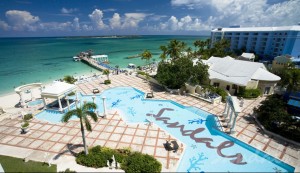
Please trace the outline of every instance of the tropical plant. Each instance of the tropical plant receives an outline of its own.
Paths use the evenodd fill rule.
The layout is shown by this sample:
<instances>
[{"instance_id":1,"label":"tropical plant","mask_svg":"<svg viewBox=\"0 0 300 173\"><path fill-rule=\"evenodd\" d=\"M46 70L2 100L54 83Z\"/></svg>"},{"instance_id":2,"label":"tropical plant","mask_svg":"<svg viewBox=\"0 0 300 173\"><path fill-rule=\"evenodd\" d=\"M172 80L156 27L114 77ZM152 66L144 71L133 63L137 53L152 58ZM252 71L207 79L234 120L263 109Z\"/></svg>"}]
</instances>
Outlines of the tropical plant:
<instances>
[{"instance_id":1,"label":"tropical plant","mask_svg":"<svg viewBox=\"0 0 300 173\"><path fill-rule=\"evenodd\" d=\"M78 164L90 167L98 168L107 166L107 161L112 159L112 156L114 156L116 161L121 164L121 169L122 169L126 172L161 172L161 167L162 167L161 163L154 158L154 157L138 152L131 152L131 150L127 148L121 149L113 149L106 147L96 146L94 147L89 149L89 154L85 156L84 152L79 153L76 157L76 161Z\"/></svg>"},{"instance_id":2,"label":"tropical plant","mask_svg":"<svg viewBox=\"0 0 300 173\"><path fill-rule=\"evenodd\" d=\"M119 74L119 65L116 65L115 68L117 74Z\"/></svg>"},{"instance_id":3,"label":"tropical plant","mask_svg":"<svg viewBox=\"0 0 300 173\"><path fill-rule=\"evenodd\" d=\"M24 115L23 119L24 121L28 121L32 119L33 117L34 116L30 113L25 115Z\"/></svg>"},{"instance_id":4,"label":"tropical plant","mask_svg":"<svg viewBox=\"0 0 300 173\"><path fill-rule=\"evenodd\" d=\"M159 64L157 73L156 78L161 84L171 89L178 89L182 86L183 86L185 82L189 81L194 84L198 84L207 82L208 76L208 66L207 66L200 62L198 63L194 66L192 60L188 58L184 57L183 57L179 59L178 59L172 63L166 63L160 62Z\"/></svg>"},{"instance_id":5,"label":"tropical plant","mask_svg":"<svg viewBox=\"0 0 300 173\"><path fill-rule=\"evenodd\" d=\"M168 56L173 60L180 59L178 58L182 57L182 51L183 53L186 49L186 43L181 41L175 40L171 40L167 46L160 46L160 48L163 52L160 57L162 59L166 59L167 55Z\"/></svg>"},{"instance_id":6,"label":"tropical plant","mask_svg":"<svg viewBox=\"0 0 300 173\"><path fill-rule=\"evenodd\" d=\"M103 70L103 75L106 75L107 76L107 80L109 80L109 76L110 72L108 69L104 69L106 70Z\"/></svg>"},{"instance_id":7,"label":"tropical plant","mask_svg":"<svg viewBox=\"0 0 300 173\"><path fill-rule=\"evenodd\" d=\"M111 80L104 80L104 84L106 85L111 84Z\"/></svg>"},{"instance_id":8,"label":"tropical plant","mask_svg":"<svg viewBox=\"0 0 300 173\"><path fill-rule=\"evenodd\" d=\"M161 172L162 164L155 159L154 157L147 154L143 154L138 152L134 152L126 159L124 165L123 163L122 167L125 171L126 172Z\"/></svg>"},{"instance_id":9,"label":"tropical plant","mask_svg":"<svg viewBox=\"0 0 300 173\"><path fill-rule=\"evenodd\" d=\"M279 83L280 86L285 87L286 87L288 92L291 92L296 91L300 89L300 70L298 69L292 69L284 68L277 74L281 77L281 81Z\"/></svg>"},{"instance_id":10,"label":"tropical plant","mask_svg":"<svg viewBox=\"0 0 300 173\"><path fill-rule=\"evenodd\" d=\"M71 117L75 116L79 118L83 142L85 154L87 155L88 153L87 145L86 144L85 136L84 123L85 125L86 130L91 131L92 131L92 128L89 120L88 117L89 116L91 117L93 121L97 122L98 118L96 114L93 110L94 110L98 107L97 106L95 103L91 103L87 102L89 103L83 103L85 104L81 107L70 111L64 114L61 121L66 123L67 122L71 119Z\"/></svg>"},{"instance_id":11,"label":"tropical plant","mask_svg":"<svg viewBox=\"0 0 300 173\"><path fill-rule=\"evenodd\" d=\"M287 109L287 105L286 103L280 95L269 95L265 100L261 102L261 105L257 108L254 109L254 113L256 114L258 119L263 126L267 129L271 131L280 135L298 142L300 142L300 121L293 119L293 115L288 113Z\"/></svg>"},{"instance_id":12,"label":"tropical plant","mask_svg":"<svg viewBox=\"0 0 300 173\"><path fill-rule=\"evenodd\" d=\"M145 50L141 55L141 58L142 60L145 59L147 64L149 64L150 59L152 58L152 54L149 50Z\"/></svg>"},{"instance_id":13,"label":"tropical plant","mask_svg":"<svg viewBox=\"0 0 300 173\"><path fill-rule=\"evenodd\" d=\"M73 84L77 81L73 76L67 75L66 76L65 75L63 79L66 83Z\"/></svg>"}]
</instances>

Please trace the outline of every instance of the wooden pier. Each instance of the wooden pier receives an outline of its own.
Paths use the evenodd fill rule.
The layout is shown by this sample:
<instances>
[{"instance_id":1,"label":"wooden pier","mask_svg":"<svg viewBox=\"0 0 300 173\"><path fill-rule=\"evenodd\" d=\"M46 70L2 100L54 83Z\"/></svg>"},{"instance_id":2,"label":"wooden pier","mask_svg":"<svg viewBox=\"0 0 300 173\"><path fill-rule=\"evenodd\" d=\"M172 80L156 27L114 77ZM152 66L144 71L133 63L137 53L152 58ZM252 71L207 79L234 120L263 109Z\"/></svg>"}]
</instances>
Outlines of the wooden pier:
<instances>
[{"instance_id":1,"label":"wooden pier","mask_svg":"<svg viewBox=\"0 0 300 173\"><path fill-rule=\"evenodd\" d=\"M107 68L98 64L98 62L92 59L90 59L86 57L82 57L81 60L82 62L100 71L107 70L105 69L111 70Z\"/></svg>"}]
</instances>

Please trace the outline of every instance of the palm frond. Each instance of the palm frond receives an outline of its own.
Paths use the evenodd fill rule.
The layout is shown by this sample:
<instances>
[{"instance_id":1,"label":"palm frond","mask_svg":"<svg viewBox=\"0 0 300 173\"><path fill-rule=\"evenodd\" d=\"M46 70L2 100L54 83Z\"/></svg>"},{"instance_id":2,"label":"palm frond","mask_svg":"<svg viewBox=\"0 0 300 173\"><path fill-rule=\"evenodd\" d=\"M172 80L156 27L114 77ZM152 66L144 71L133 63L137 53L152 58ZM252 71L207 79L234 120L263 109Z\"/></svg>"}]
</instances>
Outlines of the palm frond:
<instances>
[{"instance_id":1,"label":"palm frond","mask_svg":"<svg viewBox=\"0 0 300 173\"><path fill-rule=\"evenodd\" d=\"M91 111L87 111L84 113L88 115L95 121L93 122L97 122L98 121L98 117L96 113Z\"/></svg>"},{"instance_id":2,"label":"palm frond","mask_svg":"<svg viewBox=\"0 0 300 173\"><path fill-rule=\"evenodd\" d=\"M61 120L63 122L68 122L70 118L74 115L76 116L77 114L77 110L75 109L76 110L72 110L64 114Z\"/></svg>"},{"instance_id":3,"label":"palm frond","mask_svg":"<svg viewBox=\"0 0 300 173\"><path fill-rule=\"evenodd\" d=\"M85 126L88 131L92 131L92 128L90 123L87 117L85 117L87 116L83 117L83 120L85 124Z\"/></svg>"},{"instance_id":4,"label":"palm frond","mask_svg":"<svg viewBox=\"0 0 300 173\"><path fill-rule=\"evenodd\" d=\"M98 106L94 103L90 102L86 103L85 103L82 108L82 110L87 110L96 109L97 107Z\"/></svg>"}]
</instances>

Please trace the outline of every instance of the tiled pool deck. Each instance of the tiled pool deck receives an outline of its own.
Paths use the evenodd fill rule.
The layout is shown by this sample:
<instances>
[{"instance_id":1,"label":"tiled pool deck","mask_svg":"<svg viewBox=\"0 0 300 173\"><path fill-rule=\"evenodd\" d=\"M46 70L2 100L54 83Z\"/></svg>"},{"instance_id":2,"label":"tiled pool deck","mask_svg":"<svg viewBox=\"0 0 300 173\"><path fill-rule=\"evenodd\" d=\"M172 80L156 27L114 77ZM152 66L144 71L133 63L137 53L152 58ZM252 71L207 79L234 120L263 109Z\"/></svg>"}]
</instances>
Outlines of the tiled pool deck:
<instances>
[{"instance_id":1,"label":"tiled pool deck","mask_svg":"<svg viewBox=\"0 0 300 173\"><path fill-rule=\"evenodd\" d=\"M167 140L174 138L155 125L151 126L144 124L126 124L122 119L118 112L111 112L107 119L99 119L98 123L93 123L93 132L88 132L86 135L88 146L93 146L97 145L106 146L113 148L131 147L133 150L138 151L152 155L162 162L165 170L174 171L182 153L184 146L180 142L181 148L178 153L168 152L164 149L163 144ZM6 119L0 122L0 145L6 145L37 150L57 154L71 155L69 149L73 146L75 152L82 150L82 147L74 147L82 143L79 121L71 121L65 124L61 123L57 124L52 124L34 119L30 124L31 129L29 133L25 134L20 134L20 128L21 118L14 119ZM237 120L236 127L236 132L233 136L244 142L277 158L295 167L299 172L300 168L300 149L292 146L276 139L273 139L264 134L255 124L251 116L254 107L257 107L264 98L263 97L253 100L245 100L242 112ZM131 86L147 93L151 88L148 83L141 79L134 76L121 74L119 75L111 75L112 85L106 85L101 83L107 78L105 77L78 84L78 90L84 94L92 94L92 89L97 88L101 91L111 87L122 86ZM170 99L186 106L194 106L216 115L221 115L225 105L222 103L213 105L191 97L176 95L172 95L168 93L154 89L154 93L155 99Z\"/></svg>"}]
</instances>

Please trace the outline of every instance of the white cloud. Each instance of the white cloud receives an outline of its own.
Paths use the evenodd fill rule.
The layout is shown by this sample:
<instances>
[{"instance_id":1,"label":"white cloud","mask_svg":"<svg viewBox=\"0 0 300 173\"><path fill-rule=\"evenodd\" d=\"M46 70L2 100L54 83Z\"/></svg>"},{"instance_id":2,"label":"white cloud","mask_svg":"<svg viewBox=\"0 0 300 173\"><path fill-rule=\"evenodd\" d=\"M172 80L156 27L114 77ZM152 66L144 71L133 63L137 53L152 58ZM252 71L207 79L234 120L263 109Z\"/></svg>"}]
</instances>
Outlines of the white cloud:
<instances>
[{"instance_id":1,"label":"white cloud","mask_svg":"<svg viewBox=\"0 0 300 173\"><path fill-rule=\"evenodd\" d=\"M124 28L133 28L138 27L139 22L143 21L144 19L147 15L148 14L142 13L125 13L125 17L124 22L122 26Z\"/></svg>"},{"instance_id":2,"label":"white cloud","mask_svg":"<svg viewBox=\"0 0 300 173\"><path fill-rule=\"evenodd\" d=\"M1 29L5 31L9 30L10 26L4 21L0 20L0 29Z\"/></svg>"},{"instance_id":3,"label":"white cloud","mask_svg":"<svg viewBox=\"0 0 300 173\"><path fill-rule=\"evenodd\" d=\"M70 14L77 11L79 10L76 8L72 8L68 9L63 7L61 10L61 13L66 14Z\"/></svg>"},{"instance_id":4,"label":"white cloud","mask_svg":"<svg viewBox=\"0 0 300 173\"><path fill-rule=\"evenodd\" d=\"M13 30L20 31L24 30L35 31L36 29L36 25L35 25L39 20L39 18L40 17L31 15L31 13L26 11L12 10L10 10L5 13L7 14L5 14L8 21Z\"/></svg>"},{"instance_id":5,"label":"white cloud","mask_svg":"<svg viewBox=\"0 0 300 173\"><path fill-rule=\"evenodd\" d=\"M125 13L124 16L121 17L118 13L114 13L113 17L110 19L109 20L110 24L110 28L115 29L133 28L137 28L138 27L140 22L144 20L148 15L149 14L141 13Z\"/></svg>"},{"instance_id":6,"label":"white cloud","mask_svg":"<svg viewBox=\"0 0 300 173\"><path fill-rule=\"evenodd\" d=\"M150 21L159 21L164 18L167 18L169 16L165 15L159 15L151 14L149 18Z\"/></svg>"},{"instance_id":7,"label":"white cloud","mask_svg":"<svg viewBox=\"0 0 300 173\"><path fill-rule=\"evenodd\" d=\"M107 25L104 24L103 19L103 12L101 10L97 9L96 9L91 13L93 14L89 14L89 18L90 18L96 30L97 29L103 29L107 28Z\"/></svg>"},{"instance_id":8,"label":"white cloud","mask_svg":"<svg viewBox=\"0 0 300 173\"><path fill-rule=\"evenodd\" d=\"M116 29L121 27L121 18L119 14L118 13L114 13L113 17L109 20L110 24L110 26L112 29Z\"/></svg>"},{"instance_id":9,"label":"white cloud","mask_svg":"<svg viewBox=\"0 0 300 173\"><path fill-rule=\"evenodd\" d=\"M71 31L72 29L72 22L68 22L70 21L66 22L50 22L40 23L38 26L39 29L45 31Z\"/></svg>"},{"instance_id":10,"label":"white cloud","mask_svg":"<svg viewBox=\"0 0 300 173\"><path fill-rule=\"evenodd\" d=\"M117 9L111 8L107 9L104 9L103 12L113 12L117 11Z\"/></svg>"},{"instance_id":11,"label":"white cloud","mask_svg":"<svg viewBox=\"0 0 300 173\"><path fill-rule=\"evenodd\" d=\"M209 30L207 29L211 28L204 24L203 23L200 19L196 18L193 19L192 17L188 15L178 20L175 16L171 16L167 22L164 22L160 23L160 28L161 30L165 30L180 31L180 30L187 31L194 31Z\"/></svg>"},{"instance_id":12,"label":"white cloud","mask_svg":"<svg viewBox=\"0 0 300 173\"><path fill-rule=\"evenodd\" d=\"M300 6L300 0L290 0L277 3L271 5L267 3L267 0L260 0L256 1L250 0L171 0L171 4L174 6L182 7L188 7L189 9L198 8L196 9L212 8L210 16L207 20L202 22L206 26L210 26L215 27L220 26L227 27L231 25L240 25L245 27L250 26L271 26L294 25L299 22L300 14L298 9Z\"/></svg>"},{"instance_id":13,"label":"white cloud","mask_svg":"<svg viewBox=\"0 0 300 173\"><path fill-rule=\"evenodd\" d=\"M80 31L81 30L79 21L79 17L78 19L77 17L73 19L73 27L76 31Z\"/></svg>"}]
</instances>

